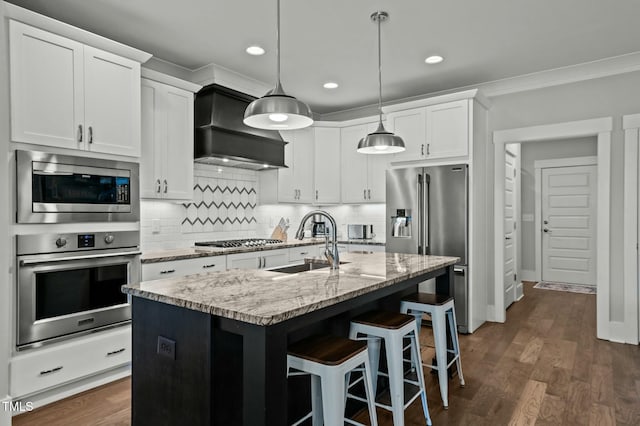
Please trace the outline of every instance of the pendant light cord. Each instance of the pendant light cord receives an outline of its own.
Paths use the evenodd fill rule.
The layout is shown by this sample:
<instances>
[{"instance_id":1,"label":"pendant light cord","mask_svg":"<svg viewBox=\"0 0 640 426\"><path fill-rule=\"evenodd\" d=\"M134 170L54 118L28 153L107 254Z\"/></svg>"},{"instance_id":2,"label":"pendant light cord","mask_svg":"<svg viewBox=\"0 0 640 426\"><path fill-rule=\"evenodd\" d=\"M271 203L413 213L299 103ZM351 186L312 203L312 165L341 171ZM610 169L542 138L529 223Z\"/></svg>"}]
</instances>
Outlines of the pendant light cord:
<instances>
[{"instance_id":1,"label":"pendant light cord","mask_svg":"<svg viewBox=\"0 0 640 426\"><path fill-rule=\"evenodd\" d=\"M280 72L281 74L280 66L281 68L280 61L280 0L277 0L277 23L276 38L277 42L276 46L277 66L277 85L280 85Z\"/></svg>"},{"instance_id":2,"label":"pendant light cord","mask_svg":"<svg viewBox=\"0 0 640 426\"><path fill-rule=\"evenodd\" d=\"M379 13L377 17L378 31L378 66L379 88L379 121L382 125L382 111L381 107L382 93L382 84L381 73L382 75L381 66L381 17Z\"/></svg>"}]
</instances>

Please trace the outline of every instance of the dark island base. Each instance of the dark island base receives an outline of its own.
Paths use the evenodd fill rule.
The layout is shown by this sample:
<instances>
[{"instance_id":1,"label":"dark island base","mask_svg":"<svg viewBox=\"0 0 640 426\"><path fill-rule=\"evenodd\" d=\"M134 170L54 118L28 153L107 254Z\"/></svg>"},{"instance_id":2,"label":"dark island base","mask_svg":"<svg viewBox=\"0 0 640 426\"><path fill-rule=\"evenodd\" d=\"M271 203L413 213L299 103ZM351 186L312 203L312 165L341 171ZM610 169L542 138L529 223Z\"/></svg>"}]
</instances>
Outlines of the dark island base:
<instances>
[{"instance_id":1,"label":"dark island base","mask_svg":"<svg viewBox=\"0 0 640 426\"><path fill-rule=\"evenodd\" d=\"M152 424L173 425L287 425L310 410L309 381L307 377L286 378L286 351L287 345L315 333L329 333L348 337L350 318L372 309L398 310L402 296L416 292L418 283L435 276L437 293L452 294L453 268L447 267L442 269L271 326L260 326L215 316L133 296L132 425L139 426Z\"/></svg>"}]
</instances>

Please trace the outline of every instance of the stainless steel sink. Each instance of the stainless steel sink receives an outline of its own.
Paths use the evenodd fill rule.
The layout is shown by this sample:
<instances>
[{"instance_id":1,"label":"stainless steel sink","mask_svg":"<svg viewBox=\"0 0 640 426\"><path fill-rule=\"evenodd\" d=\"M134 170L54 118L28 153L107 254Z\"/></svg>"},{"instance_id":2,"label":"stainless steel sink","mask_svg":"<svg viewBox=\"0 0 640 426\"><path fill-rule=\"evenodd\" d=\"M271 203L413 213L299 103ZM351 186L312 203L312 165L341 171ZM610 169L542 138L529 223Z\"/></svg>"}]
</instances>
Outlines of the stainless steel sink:
<instances>
[{"instance_id":1,"label":"stainless steel sink","mask_svg":"<svg viewBox=\"0 0 640 426\"><path fill-rule=\"evenodd\" d=\"M269 269L269 271L292 274L295 273L305 272L325 268L329 268L330 264L326 262L310 262L307 263L291 265ZM347 262L340 262L340 264L349 263Z\"/></svg>"}]
</instances>

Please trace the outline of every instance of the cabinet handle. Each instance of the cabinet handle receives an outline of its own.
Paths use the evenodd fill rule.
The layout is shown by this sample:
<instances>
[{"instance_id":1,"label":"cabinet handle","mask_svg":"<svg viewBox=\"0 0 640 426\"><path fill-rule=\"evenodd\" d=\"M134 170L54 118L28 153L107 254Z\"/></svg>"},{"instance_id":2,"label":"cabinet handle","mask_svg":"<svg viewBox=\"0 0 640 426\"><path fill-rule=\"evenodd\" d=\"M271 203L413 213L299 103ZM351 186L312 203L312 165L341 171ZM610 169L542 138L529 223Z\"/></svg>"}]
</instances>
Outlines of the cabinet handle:
<instances>
[{"instance_id":1,"label":"cabinet handle","mask_svg":"<svg viewBox=\"0 0 640 426\"><path fill-rule=\"evenodd\" d=\"M78 143L81 143L83 140L83 127L81 123L79 126L78 124L77 139Z\"/></svg>"},{"instance_id":2,"label":"cabinet handle","mask_svg":"<svg viewBox=\"0 0 640 426\"><path fill-rule=\"evenodd\" d=\"M430 155L430 145L428 142L427 147L427 155Z\"/></svg>"},{"instance_id":3,"label":"cabinet handle","mask_svg":"<svg viewBox=\"0 0 640 426\"><path fill-rule=\"evenodd\" d=\"M175 269L170 269L172 270L168 270L160 271L160 274L170 274L175 272Z\"/></svg>"},{"instance_id":4,"label":"cabinet handle","mask_svg":"<svg viewBox=\"0 0 640 426\"><path fill-rule=\"evenodd\" d=\"M424 153L424 144L422 144L421 147L421 154L422 156L426 155Z\"/></svg>"},{"instance_id":5,"label":"cabinet handle","mask_svg":"<svg viewBox=\"0 0 640 426\"><path fill-rule=\"evenodd\" d=\"M308 252L300 252L300 255L307 255L310 253Z\"/></svg>"},{"instance_id":6,"label":"cabinet handle","mask_svg":"<svg viewBox=\"0 0 640 426\"><path fill-rule=\"evenodd\" d=\"M124 352L125 350L125 348L122 348L109 352L108 351L106 355L107 357L119 354Z\"/></svg>"},{"instance_id":7,"label":"cabinet handle","mask_svg":"<svg viewBox=\"0 0 640 426\"><path fill-rule=\"evenodd\" d=\"M316 190L315 193L315 199L318 200L318 190Z\"/></svg>"},{"instance_id":8,"label":"cabinet handle","mask_svg":"<svg viewBox=\"0 0 640 426\"><path fill-rule=\"evenodd\" d=\"M164 179L164 193L166 194L168 191L168 184L166 179Z\"/></svg>"},{"instance_id":9,"label":"cabinet handle","mask_svg":"<svg viewBox=\"0 0 640 426\"><path fill-rule=\"evenodd\" d=\"M203 265L203 268L211 268L217 266L214 264L210 264L206 265Z\"/></svg>"},{"instance_id":10,"label":"cabinet handle","mask_svg":"<svg viewBox=\"0 0 640 426\"><path fill-rule=\"evenodd\" d=\"M155 192L160 193L161 191L161 183L160 179L157 179L156 184L157 182L157 191Z\"/></svg>"},{"instance_id":11,"label":"cabinet handle","mask_svg":"<svg viewBox=\"0 0 640 426\"><path fill-rule=\"evenodd\" d=\"M368 198L370 201L371 197L371 191L372 190L368 189Z\"/></svg>"},{"instance_id":12,"label":"cabinet handle","mask_svg":"<svg viewBox=\"0 0 640 426\"><path fill-rule=\"evenodd\" d=\"M365 188L363 191L363 198L366 200L367 197L366 190Z\"/></svg>"},{"instance_id":13,"label":"cabinet handle","mask_svg":"<svg viewBox=\"0 0 640 426\"><path fill-rule=\"evenodd\" d=\"M90 144L93 143L93 133L92 126L89 126L88 129L88 135L89 141L88 141Z\"/></svg>"},{"instance_id":14,"label":"cabinet handle","mask_svg":"<svg viewBox=\"0 0 640 426\"><path fill-rule=\"evenodd\" d=\"M59 371L63 369L63 366L59 366L54 368L53 369L41 371L39 374L42 376L54 373Z\"/></svg>"}]
</instances>

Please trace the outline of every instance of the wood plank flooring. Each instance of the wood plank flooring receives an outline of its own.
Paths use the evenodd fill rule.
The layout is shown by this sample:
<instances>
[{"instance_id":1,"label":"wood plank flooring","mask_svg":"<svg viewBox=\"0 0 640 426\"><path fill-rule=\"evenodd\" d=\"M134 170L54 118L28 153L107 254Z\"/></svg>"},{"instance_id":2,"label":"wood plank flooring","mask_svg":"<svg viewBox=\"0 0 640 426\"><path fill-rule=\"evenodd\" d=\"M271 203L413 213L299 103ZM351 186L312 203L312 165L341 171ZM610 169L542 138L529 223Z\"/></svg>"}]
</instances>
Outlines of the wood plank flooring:
<instances>
[{"instance_id":1,"label":"wood plank flooring","mask_svg":"<svg viewBox=\"0 0 640 426\"><path fill-rule=\"evenodd\" d=\"M466 387L460 388L456 377L449 382L449 411L442 408L436 374L426 374L429 406L433 425L640 425L640 347L596 340L596 297L590 295L533 289L533 283L525 283L525 299L509 307L506 324L487 323L472 335L461 335L462 360ZM13 418L15 426L94 426L130 424L130 379L124 379ZM417 400L406 411L406 426L425 425L420 405ZM392 426L391 415L378 409L379 425ZM424 345L432 342L429 329L424 328L421 337ZM423 354L425 360L433 357L433 348L424 347ZM360 421L367 422L365 414Z\"/></svg>"}]
</instances>

